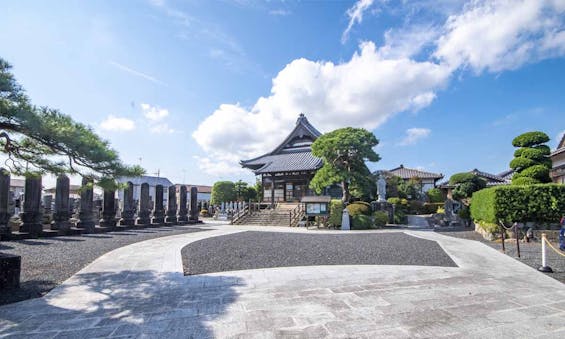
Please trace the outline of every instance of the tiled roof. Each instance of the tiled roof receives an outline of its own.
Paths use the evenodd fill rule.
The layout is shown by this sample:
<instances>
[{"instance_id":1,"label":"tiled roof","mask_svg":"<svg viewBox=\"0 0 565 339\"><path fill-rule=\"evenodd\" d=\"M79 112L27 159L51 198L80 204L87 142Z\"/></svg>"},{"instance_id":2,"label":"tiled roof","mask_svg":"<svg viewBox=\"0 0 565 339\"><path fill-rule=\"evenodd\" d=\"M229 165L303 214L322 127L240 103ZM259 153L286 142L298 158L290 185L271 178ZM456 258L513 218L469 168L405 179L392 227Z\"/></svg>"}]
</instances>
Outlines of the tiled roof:
<instances>
[{"instance_id":1,"label":"tiled roof","mask_svg":"<svg viewBox=\"0 0 565 339\"><path fill-rule=\"evenodd\" d=\"M510 177L510 178L506 178L501 176L502 175L497 175L486 172L481 171L477 169L474 169L466 173L473 173L487 181L487 186L493 186L509 184L511 179L511 175L513 175L513 170L511 174L506 173L509 171L502 172L501 174L505 174ZM449 187L449 180L440 183L438 186Z\"/></svg>"},{"instance_id":2,"label":"tiled roof","mask_svg":"<svg viewBox=\"0 0 565 339\"><path fill-rule=\"evenodd\" d=\"M389 171L391 173L404 179L410 179L416 177L422 179L439 179L443 178L443 174L422 171L415 169L405 168L402 164L400 166Z\"/></svg>"},{"instance_id":3,"label":"tiled roof","mask_svg":"<svg viewBox=\"0 0 565 339\"><path fill-rule=\"evenodd\" d=\"M171 186L174 184L168 179L163 177L145 176L141 176L137 177L121 177L117 179L118 183L127 183L128 181L132 182L134 186L140 185L144 183L148 183L150 187L151 186L161 185L166 188L167 187Z\"/></svg>"},{"instance_id":4,"label":"tiled roof","mask_svg":"<svg viewBox=\"0 0 565 339\"><path fill-rule=\"evenodd\" d=\"M515 172L513 169L508 169L510 170L507 170L496 175L506 180L511 180Z\"/></svg>"},{"instance_id":5,"label":"tiled roof","mask_svg":"<svg viewBox=\"0 0 565 339\"><path fill-rule=\"evenodd\" d=\"M256 160L257 164L265 164L254 172L257 174L280 172L305 171L319 169L322 165L322 160L312 155L312 152L299 152L295 153L288 153L273 155L269 155Z\"/></svg>"}]
</instances>

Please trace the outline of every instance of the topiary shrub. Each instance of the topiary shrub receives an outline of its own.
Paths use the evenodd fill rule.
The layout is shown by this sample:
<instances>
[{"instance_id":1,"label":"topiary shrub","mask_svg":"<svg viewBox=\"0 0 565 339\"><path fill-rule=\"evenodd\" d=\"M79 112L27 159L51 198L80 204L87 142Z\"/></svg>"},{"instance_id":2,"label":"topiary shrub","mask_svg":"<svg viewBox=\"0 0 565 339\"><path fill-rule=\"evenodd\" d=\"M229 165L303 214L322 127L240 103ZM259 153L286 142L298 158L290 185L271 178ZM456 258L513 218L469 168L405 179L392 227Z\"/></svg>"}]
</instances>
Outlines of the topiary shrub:
<instances>
[{"instance_id":1,"label":"topiary shrub","mask_svg":"<svg viewBox=\"0 0 565 339\"><path fill-rule=\"evenodd\" d=\"M515 185L521 185L552 182L549 173L552 166L550 155L550 148L544 144L550 140L548 136L542 132L535 131L525 133L518 136L512 141L512 145L519 148L514 153L514 159L510 162L510 166L515 172L511 182Z\"/></svg>"},{"instance_id":2,"label":"topiary shrub","mask_svg":"<svg viewBox=\"0 0 565 339\"><path fill-rule=\"evenodd\" d=\"M330 202L330 214L328 219L328 223L334 227L341 226L343 209L344 209L343 203L341 200L337 199L332 199Z\"/></svg>"},{"instance_id":3,"label":"topiary shrub","mask_svg":"<svg viewBox=\"0 0 565 339\"><path fill-rule=\"evenodd\" d=\"M351 224L352 229L357 230L371 229L373 226L373 222L371 217L366 215L360 214L352 217L352 226Z\"/></svg>"},{"instance_id":4,"label":"topiary shrub","mask_svg":"<svg viewBox=\"0 0 565 339\"><path fill-rule=\"evenodd\" d=\"M378 228L383 227L388 223L388 213L387 213L383 211L375 211L373 215L373 225Z\"/></svg>"},{"instance_id":5,"label":"topiary shrub","mask_svg":"<svg viewBox=\"0 0 565 339\"><path fill-rule=\"evenodd\" d=\"M474 220L485 223L497 224L500 219L506 222L516 222L557 223L565 212L565 185L555 184L537 184L535 185L519 186L517 185L493 187L476 192L473 194L471 206L471 216Z\"/></svg>"},{"instance_id":6,"label":"topiary shrub","mask_svg":"<svg viewBox=\"0 0 565 339\"><path fill-rule=\"evenodd\" d=\"M453 198L457 200L467 199L475 192L480 190L486 187L486 181L475 174L471 172L466 172L462 173L457 173L451 176L449 182L450 185L454 185L457 186L453 189L452 194Z\"/></svg>"},{"instance_id":7,"label":"topiary shrub","mask_svg":"<svg viewBox=\"0 0 565 339\"><path fill-rule=\"evenodd\" d=\"M351 216L362 215L366 215L366 216L370 215L371 211L371 209L370 204L363 202L355 202L350 204L346 207L350 215Z\"/></svg>"}]
</instances>

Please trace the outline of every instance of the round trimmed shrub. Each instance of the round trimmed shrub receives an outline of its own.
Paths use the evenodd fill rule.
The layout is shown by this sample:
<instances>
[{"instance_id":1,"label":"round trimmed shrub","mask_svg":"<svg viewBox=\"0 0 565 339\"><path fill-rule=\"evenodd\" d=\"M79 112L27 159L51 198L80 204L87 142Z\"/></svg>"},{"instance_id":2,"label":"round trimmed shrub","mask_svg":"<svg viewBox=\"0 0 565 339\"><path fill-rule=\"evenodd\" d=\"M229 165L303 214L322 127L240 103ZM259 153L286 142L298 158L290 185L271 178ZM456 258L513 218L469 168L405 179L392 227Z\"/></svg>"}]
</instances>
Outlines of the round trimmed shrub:
<instances>
[{"instance_id":1,"label":"round trimmed shrub","mask_svg":"<svg viewBox=\"0 0 565 339\"><path fill-rule=\"evenodd\" d=\"M523 157L515 157L510 163L510 168L514 170L518 170L527 168L536 165L537 163L536 161Z\"/></svg>"},{"instance_id":2,"label":"round trimmed shrub","mask_svg":"<svg viewBox=\"0 0 565 339\"><path fill-rule=\"evenodd\" d=\"M528 167L521 171L519 177L529 177L538 181L538 183L543 183L548 182L547 178L549 178L549 170L546 166L542 165L533 165L535 166Z\"/></svg>"},{"instance_id":3,"label":"round trimmed shrub","mask_svg":"<svg viewBox=\"0 0 565 339\"><path fill-rule=\"evenodd\" d=\"M367 216L371 214L371 209L370 204L363 202L355 202L351 204L350 204L346 207L348 211L350 216L365 215Z\"/></svg>"},{"instance_id":4,"label":"round trimmed shrub","mask_svg":"<svg viewBox=\"0 0 565 339\"><path fill-rule=\"evenodd\" d=\"M547 142L551 139L545 133L537 131L527 132L520 135L513 139L512 144L515 147L530 147L536 145L542 144Z\"/></svg>"},{"instance_id":5,"label":"round trimmed shrub","mask_svg":"<svg viewBox=\"0 0 565 339\"><path fill-rule=\"evenodd\" d=\"M539 145L535 147L525 147L517 149L514 153L514 156L518 158L519 157L525 158L537 161L539 161L544 159L551 154L550 148L546 145Z\"/></svg>"},{"instance_id":6,"label":"round trimmed shrub","mask_svg":"<svg viewBox=\"0 0 565 339\"><path fill-rule=\"evenodd\" d=\"M528 177L518 177L514 178L513 176L512 183L514 185L528 185L539 184L539 181L535 179Z\"/></svg>"},{"instance_id":7,"label":"round trimmed shrub","mask_svg":"<svg viewBox=\"0 0 565 339\"><path fill-rule=\"evenodd\" d=\"M383 211L376 211L373 215L373 223L375 227L381 227L385 226L388 222L388 213L387 213Z\"/></svg>"},{"instance_id":8,"label":"round trimmed shrub","mask_svg":"<svg viewBox=\"0 0 565 339\"><path fill-rule=\"evenodd\" d=\"M373 226L373 222L370 216L360 214L352 217L352 229L358 230L371 229Z\"/></svg>"}]
</instances>

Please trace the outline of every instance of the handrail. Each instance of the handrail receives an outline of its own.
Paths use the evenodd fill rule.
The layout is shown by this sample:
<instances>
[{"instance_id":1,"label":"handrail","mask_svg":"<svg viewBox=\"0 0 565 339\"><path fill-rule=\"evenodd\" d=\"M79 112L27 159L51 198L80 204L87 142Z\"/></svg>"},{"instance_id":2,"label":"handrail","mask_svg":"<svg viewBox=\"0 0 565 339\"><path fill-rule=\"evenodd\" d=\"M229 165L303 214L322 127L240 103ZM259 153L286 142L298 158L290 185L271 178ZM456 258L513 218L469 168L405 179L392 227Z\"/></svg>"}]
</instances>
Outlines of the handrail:
<instances>
[{"instance_id":1,"label":"handrail","mask_svg":"<svg viewBox=\"0 0 565 339\"><path fill-rule=\"evenodd\" d=\"M230 224L232 225L238 221L244 216L248 214L250 211L250 205L244 205L243 209L242 209L236 212L238 213L233 214L231 219Z\"/></svg>"},{"instance_id":2,"label":"handrail","mask_svg":"<svg viewBox=\"0 0 565 339\"><path fill-rule=\"evenodd\" d=\"M291 211L289 213L289 227L295 227L303 216L304 215L304 211L303 207L301 203L299 203L297 207L296 207Z\"/></svg>"}]
</instances>

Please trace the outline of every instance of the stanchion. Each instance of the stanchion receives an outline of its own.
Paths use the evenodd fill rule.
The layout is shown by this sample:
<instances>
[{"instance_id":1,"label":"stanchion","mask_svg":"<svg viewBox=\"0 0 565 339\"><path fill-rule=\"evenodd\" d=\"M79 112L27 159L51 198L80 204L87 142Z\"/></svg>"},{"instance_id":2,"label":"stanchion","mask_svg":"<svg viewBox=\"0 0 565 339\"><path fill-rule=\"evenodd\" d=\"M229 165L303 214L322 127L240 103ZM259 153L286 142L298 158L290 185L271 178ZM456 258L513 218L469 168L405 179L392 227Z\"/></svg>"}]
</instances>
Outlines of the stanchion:
<instances>
[{"instance_id":1,"label":"stanchion","mask_svg":"<svg viewBox=\"0 0 565 339\"><path fill-rule=\"evenodd\" d=\"M519 239L520 237L519 231L520 233L519 227L517 222L515 223L514 224L514 228L516 240L517 254L518 258L522 257L521 256L520 249Z\"/></svg>"},{"instance_id":2,"label":"stanchion","mask_svg":"<svg viewBox=\"0 0 565 339\"><path fill-rule=\"evenodd\" d=\"M542 232L542 266L537 269L540 271L546 273L553 273L553 270L550 268L552 267L547 266L546 259L546 241L547 243L546 234Z\"/></svg>"}]
</instances>

